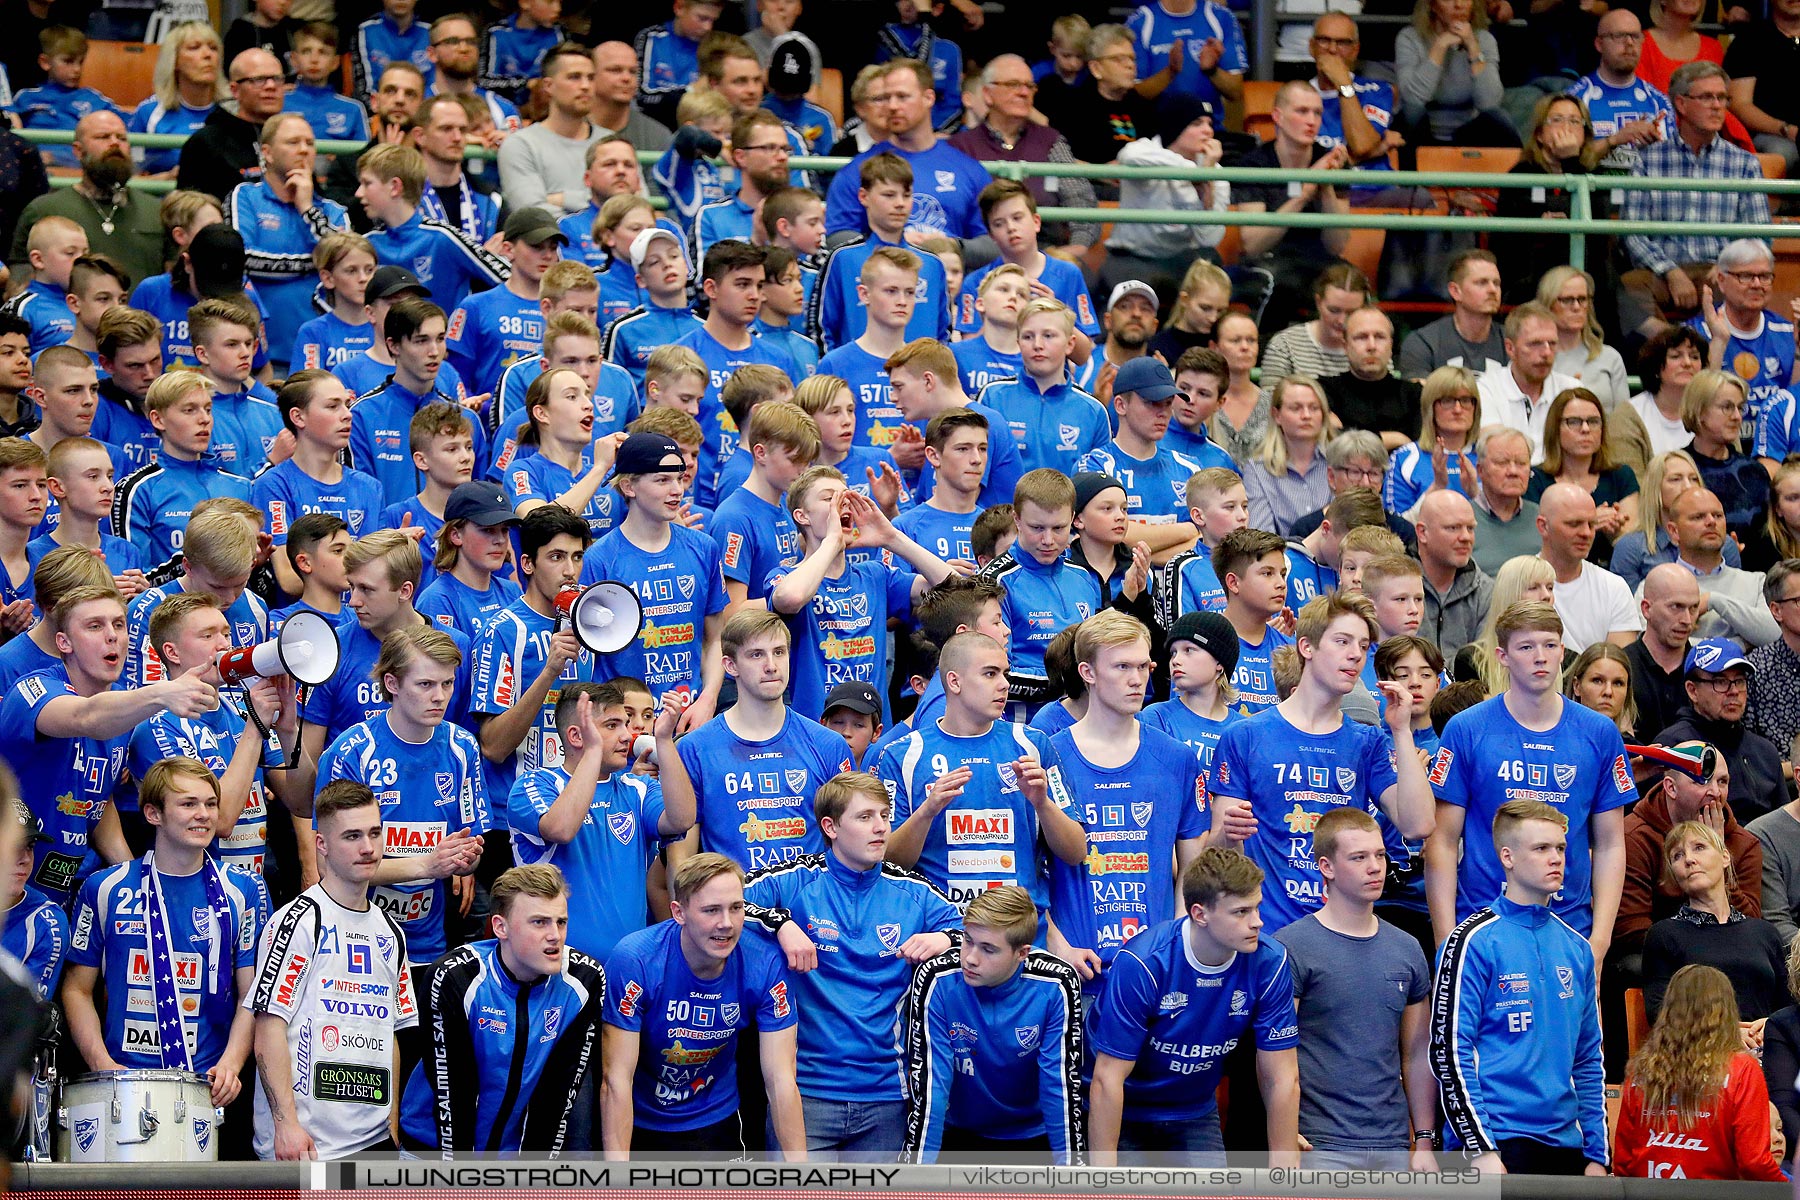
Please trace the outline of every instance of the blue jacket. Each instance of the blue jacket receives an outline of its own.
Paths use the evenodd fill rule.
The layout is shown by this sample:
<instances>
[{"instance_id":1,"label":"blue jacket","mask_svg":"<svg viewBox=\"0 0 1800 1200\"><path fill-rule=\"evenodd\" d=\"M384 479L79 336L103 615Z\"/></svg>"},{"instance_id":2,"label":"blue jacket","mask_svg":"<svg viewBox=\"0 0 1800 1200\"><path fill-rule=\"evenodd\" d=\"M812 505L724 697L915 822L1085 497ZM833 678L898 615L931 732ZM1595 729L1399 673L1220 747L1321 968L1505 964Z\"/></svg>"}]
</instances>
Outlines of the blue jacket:
<instances>
[{"instance_id":1,"label":"blue jacket","mask_svg":"<svg viewBox=\"0 0 1800 1200\"><path fill-rule=\"evenodd\" d=\"M676 33L670 21L641 29L633 41L640 68L640 78L636 105L647 114L672 127L676 107L682 94L699 77L698 43Z\"/></svg>"},{"instance_id":2,"label":"blue jacket","mask_svg":"<svg viewBox=\"0 0 1800 1200\"><path fill-rule=\"evenodd\" d=\"M626 369L640 393L648 401L645 389L645 368L650 354L661 346L674 343L700 326L701 322L689 308L663 308L648 303L623 315L606 327L603 335L602 358Z\"/></svg>"},{"instance_id":3,"label":"blue jacket","mask_svg":"<svg viewBox=\"0 0 1800 1200\"><path fill-rule=\"evenodd\" d=\"M960 932L961 916L944 894L919 875L886 863L867 871L856 871L829 852L795 859L751 876L746 886L746 923L771 937L788 919L797 922L818 947L819 968L791 977L798 1009L806 1014L798 1033L797 1074L801 1094L816 1099L880 1102L903 1099L900 1057L902 1008L912 971L898 952L903 943L919 932Z\"/></svg>"},{"instance_id":4,"label":"blue jacket","mask_svg":"<svg viewBox=\"0 0 1800 1200\"><path fill-rule=\"evenodd\" d=\"M1080 1162L1085 1151L1085 1116L1081 1083L1083 1052L1080 983L1072 967L1047 952L1033 949L1011 980L994 987L972 987L961 973L960 950L955 948L917 966L907 998L905 1059L910 1102L905 1160L935 1163L948 1127L1007 1142L1047 1136L1057 1163Z\"/></svg>"},{"instance_id":5,"label":"blue jacket","mask_svg":"<svg viewBox=\"0 0 1800 1200\"><path fill-rule=\"evenodd\" d=\"M982 389L977 400L1002 414L1018 444L1024 471L1050 466L1072 476L1077 472L1077 462L1087 453L1105 448L1112 437L1107 411L1093 396L1069 383L1061 381L1046 390L1024 373L1018 379L994 381Z\"/></svg>"},{"instance_id":6,"label":"blue jacket","mask_svg":"<svg viewBox=\"0 0 1800 1200\"><path fill-rule=\"evenodd\" d=\"M425 22L415 20L403 31L382 11L357 26L350 52L353 72L352 94L369 97L375 93L381 74L392 61L409 61L422 72L427 92L431 90L435 77L435 66L429 58L429 29Z\"/></svg>"},{"instance_id":7,"label":"blue jacket","mask_svg":"<svg viewBox=\"0 0 1800 1200\"><path fill-rule=\"evenodd\" d=\"M421 1026L429 1039L425 1053L407 1081L401 1107L402 1137L409 1147L485 1152L524 1151L553 1155L566 1148L569 1123L585 1075L598 1062L599 1020L604 1005L605 977L601 963L571 948L563 972L524 984L512 976L502 960L497 939L457 947L430 967L429 982L418 998Z\"/></svg>"},{"instance_id":8,"label":"blue jacket","mask_svg":"<svg viewBox=\"0 0 1800 1200\"><path fill-rule=\"evenodd\" d=\"M386 504L401 503L419 493L421 480L410 453L410 424L419 409L435 401L456 405L456 399L436 389L425 395L412 394L391 375L379 389L359 396L352 408L352 429L347 452L348 466L374 477L381 484ZM487 439L482 421L471 422L476 463L486 461Z\"/></svg>"},{"instance_id":9,"label":"blue jacket","mask_svg":"<svg viewBox=\"0 0 1800 1200\"><path fill-rule=\"evenodd\" d=\"M246 275L257 282L268 313L263 332L266 345L278 350L291 348L300 327L315 316L312 300L318 276L312 252L322 238L334 231L349 231L350 225L345 208L332 200L319 196L305 213L275 197L267 179L237 185L226 199L225 221L241 234L246 248ZM277 363L286 366L286 357L277 357Z\"/></svg>"},{"instance_id":10,"label":"blue jacket","mask_svg":"<svg viewBox=\"0 0 1800 1200\"><path fill-rule=\"evenodd\" d=\"M301 82L288 94L283 111L297 112L305 118L318 140L368 141L371 135L367 111L360 101L340 94L329 87Z\"/></svg>"},{"instance_id":11,"label":"blue jacket","mask_svg":"<svg viewBox=\"0 0 1800 1200\"><path fill-rule=\"evenodd\" d=\"M866 306L859 300L858 287L863 266L874 249L887 244L871 233L842 243L828 253L807 303L804 334L828 352L861 336L867 329ZM914 252L921 262L916 306L905 332L909 341L920 337L947 340L950 328L949 300L942 262L934 255Z\"/></svg>"},{"instance_id":12,"label":"blue jacket","mask_svg":"<svg viewBox=\"0 0 1800 1200\"><path fill-rule=\"evenodd\" d=\"M560 25L525 30L518 27L518 13L488 27L482 49L480 79L480 86L511 100L521 100L529 80L540 75L543 60L550 49L565 40L566 36Z\"/></svg>"},{"instance_id":13,"label":"blue jacket","mask_svg":"<svg viewBox=\"0 0 1800 1200\"><path fill-rule=\"evenodd\" d=\"M1007 593L1002 602L1004 616L1011 633L1009 677L1013 680L1013 701L1036 705L1051 697L1043 660L1044 650L1058 632L1095 614L1105 603L1095 576L1061 557L1047 566L1017 545L985 565L979 576L1003 586Z\"/></svg>"},{"instance_id":14,"label":"blue jacket","mask_svg":"<svg viewBox=\"0 0 1800 1200\"><path fill-rule=\"evenodd\" d=\"M1504 1138L1527 1137L1549 1145L1581 1149L1588 1161L1609 1165L1603 1066L1593 954L1587 939L1544 906L1523 906L1501 896L1460 923L1443 946L1432 1003L1431 1059L1442 1093L1449 1126L1471 1151L1493 1152Z\"/></svg>"},{"instance_id":15,"label":"blue jacket","mask_svg":"<svg viewBox=\"0 0 1800 1200\"><path fill-rule=\"evenodd\" d=\"M481 290L502 284L510 274L510 265L479 246L449 224L427 219L416 209L412 217L397 227L373 230L368 236L381 265L398 265L412 272L426 288L432 300L448 314L454 311L470 291Z\"/></svg>"},{"instance_id":16,"label":"blue jacket","mask_svg":"<svg viewBox=\"0 0 1800 1200\"><path fill-rule=\"evenodd\" d=\"M110 519L115 535L133 544L146 563L161 563L175 556L180 550L189 515L201 501L214 496L228 496L247 501L251 494L251 481L226 471L217 456L208 454L195 461L184 461L160 454L156 460L129 475L117 485Z\"/></svg>"}]
</instances>

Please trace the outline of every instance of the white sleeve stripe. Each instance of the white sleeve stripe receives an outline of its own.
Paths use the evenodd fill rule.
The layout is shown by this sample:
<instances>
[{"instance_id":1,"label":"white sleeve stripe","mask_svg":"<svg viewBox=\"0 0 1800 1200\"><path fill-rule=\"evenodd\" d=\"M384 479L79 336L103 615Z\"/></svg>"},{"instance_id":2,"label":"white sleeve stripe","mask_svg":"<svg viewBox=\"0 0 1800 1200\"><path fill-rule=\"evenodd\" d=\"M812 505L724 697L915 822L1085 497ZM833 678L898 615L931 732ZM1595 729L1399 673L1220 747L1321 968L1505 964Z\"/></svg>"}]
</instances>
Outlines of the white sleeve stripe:
<instances>
[{"instance_id":1,"label":"white sleeve stripe","mask_svg":"<svg viewBox=\"0 0 1800 1200\"><path fill-rule=\"evenodd\" d=\"M1474 916L1458 927L1445 943L1433 999L1431 1049L1434 1071L1439 1080L1447 1119L1465 1143L1484 1150L1496 1148L1497 1144L1483 1125L1464 1074L1457 1046L1460 1035L1460 1003L1463 985L1463 975L1475 935L1498 919L1491 911Z\"/></svg>"}]
</instances>

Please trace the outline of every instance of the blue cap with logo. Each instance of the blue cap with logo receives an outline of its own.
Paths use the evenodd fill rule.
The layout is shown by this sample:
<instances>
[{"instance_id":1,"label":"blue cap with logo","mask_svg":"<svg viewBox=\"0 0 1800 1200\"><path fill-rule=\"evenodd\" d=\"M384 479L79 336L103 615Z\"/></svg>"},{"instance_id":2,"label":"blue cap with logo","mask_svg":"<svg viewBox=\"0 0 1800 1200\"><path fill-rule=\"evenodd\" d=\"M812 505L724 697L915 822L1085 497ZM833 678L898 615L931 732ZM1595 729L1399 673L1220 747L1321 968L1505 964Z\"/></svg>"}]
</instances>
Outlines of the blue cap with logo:
<instances>
[{"instance_id":1,"label":"blue cap with logo","mask_svg":"<svg viewBox=\"0 0 1800 1200\"><path fill-rule=\"evenodd\" d=\"M1755 669L1743 650L1734 642L1722 637L1697 641L1689 651L1684 666L1684 674L1691 674L1697 671L1712 673L1721 673L1733 667L1741 667L1753 674Z\"/></svg>"}]
</instances>

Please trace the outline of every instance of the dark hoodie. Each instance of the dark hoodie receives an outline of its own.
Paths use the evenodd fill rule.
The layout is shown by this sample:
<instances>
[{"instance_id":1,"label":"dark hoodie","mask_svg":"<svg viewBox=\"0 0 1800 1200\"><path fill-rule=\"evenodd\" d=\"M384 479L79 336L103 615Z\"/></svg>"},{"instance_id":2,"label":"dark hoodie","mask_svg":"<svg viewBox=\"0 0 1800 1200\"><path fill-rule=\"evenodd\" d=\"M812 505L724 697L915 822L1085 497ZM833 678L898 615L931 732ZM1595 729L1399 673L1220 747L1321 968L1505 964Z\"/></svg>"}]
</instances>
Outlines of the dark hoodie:
<instances>
[{"instance_id":1,"label":"dark hoodie","mask_svg":"<svg viewBox=\"0 0 1800 1200\"><path fill-rule=\"evenodd\" d=\"M1783 774L1781 751L1769 740L1747 729L1742 721L1726 722L1701 717L1690 703L1679 711L1674 722L1656 737L1657 744L1672 746L1687 741L1700 741L1712 744L1728 759L1731 775L1728 803L1738 819L1746 824L1786 803L1789 797Z\"/></svg>"}]
</instances>

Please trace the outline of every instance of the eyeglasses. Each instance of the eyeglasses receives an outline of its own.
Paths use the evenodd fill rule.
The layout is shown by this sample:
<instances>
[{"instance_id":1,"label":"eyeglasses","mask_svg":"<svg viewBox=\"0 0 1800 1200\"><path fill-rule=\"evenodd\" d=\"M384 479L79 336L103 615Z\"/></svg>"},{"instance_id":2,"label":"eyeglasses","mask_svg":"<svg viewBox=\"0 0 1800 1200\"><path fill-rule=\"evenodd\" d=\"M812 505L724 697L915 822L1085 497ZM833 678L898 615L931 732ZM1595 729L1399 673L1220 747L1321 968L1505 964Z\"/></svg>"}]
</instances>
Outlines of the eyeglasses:
<instances>
[{"instance_id":1,"label":"eyeglasses","mask_svg":"<svg viewBox=\"0 0 1800 1200\"><path fill-rule=\"evenodd\" d=\"M1724 104L1728 102L1728 94L1724 92L1710 92L1705 94L1689 93L1684 97L1675 97L1679 99L1686 99L1697 103L1716 104Z\"/></svg>"},{"instance_id":2,"label":"eyeglasses","mask_svg":"<svg viewBox=\"0 0 1800 1200\"><path fill-rule=\"evenodd\" d=\"M1546 117L1543 123L1546 126L1565 126L1585 128L1586 123L1580 115L1565 115Z\"/></svg>"},{"instance_id":3,"label":"eyeglasses","mask_svg":"<svg viewBox=\"0 0 1800 1200\"><path fill-rule=\"evenodd\" d=\"M1576 416L1564 416L1561 422L1563 428L1577 431L1602 428L1604 424L1604 418L1597 416L1590 417Z\"/></svg>"},{"instance_id":4,"label":"eyeglasses","mask_svg":"<svg viewBox=\"0 0 1800 1200\"><path fill-rule=\"evenodd\" d=\"M1716 676L1712 678L1698 678L1694 680L1697 685L1710 688L1713 692L1723 695L1738 691L1747 691L1749 681L1747 676L1741 674L1725 676Z\"/></svg>"},{"instance_id":5,"label":"eyeglasses","mask_svg":"<svg viewBox=\"0 0 1800 1200\"><path fill-rule=\"evenodd\" d=\"M1637 43L1643 41L1645 35L1640 32L1630 32L1622 31L1598 35L1600 40L1608 40L1627 43Z\"/></svg>"},{"instance_id":6,"label":"eyeglasses","mask_svg":"<svg viewBox=\"0 0 1800 1200\"><path fill-rule=\"evenodd\" d=\"M1800 601L1800 596L1790 596L1788 597L1777 598L1766 601L1771 605L1779 606Z\"/></svg>"},{"instance_id":7,"label":"eyeglasses","mask_svg":"<svg viewBox=\"0 0 1800 1200\"><path fill-rule=\"evenodd\" d=\"M1586 295L1579 296L1559 296L1555 298L1554 303L1559 306L1575 308L1588 306L1592 299Z\"/></svg>"},{"instance_id":8,"label":"eyeglasses","mask_svg":"<svg viewBox=\"0 0 1800 1200\"><path fill-rule=\"evenodd\" d=\"M749 152L758 151L781 154L791 154L791 147L787 142L777 143L756 144L737 147L740 151Z\"/></svg>"},{"instance_id":9,"label":"eyeglasses","mask_svg":"<svg viewBox=\"0 0 1800 1200\"><path fill-rule=\"evenodd\" d=\"M1477 402L1475 397L1466 395L1439 396L1434 402L1434 407L1463 407L1474 408Z\"/></svg>"},{"instance_id":10,"label":"eyeglasses","mask_svg":"<svg viewBox=\"0 0 1800 1200\"><path fill-rule=\"evenodd\" d=\"M1742 284L1759 284L1768 285L1774 282L1775 276L1772 271L1755 272L1751 271L1728 271L1722 273Z\"/></svg>"},{"instance_id":11,"label":"eyeglasses","mask_svg":"<svg viewBox=\"0 0 1800 1200\"><path fill-rule=\"evenodd\" d=\"M1341 467L1331 468L1333 472L1351 482L1358 483L1370 483L1383 478L1383 472L1372 466L1356 466L1346 465Z\"/></svg>"},{"instance_id":12,"label":"eyeglasses","mask_svg":"<svg viewBox=\"0 0 1800 1200\"><path fill-rule=\"evenodd\" d=\"M280 74L270 74L238 78L231 81L233 86L244 86L256 88L278 85L284 82L284 77Z\"/></svg>"},{"instance_id":13,"label":"eyeglasses","mask_svg":"<svg viewBox=\"0 0 1800 1200\"><path fill-rule=\"evenodd\" d=\"M430 43L432 47L443 46L479 46L479 39L473 36L448 36Z\"/></svg>"},{"instance_id":14,"label":"eyeglasses","mask_svg":"<svg viewBox=\"0 0 1800 1200\"><path fill-rule=\"evenodd\" d=\"M1705 405L1705 411L1720 413L1737 413L1741 411L1741 405L1735 402L1716 402Z\"/></svg>"},{"instance_id":15,"label":"eyeglasses","mask_svg":"<svg viewBox=\"0 0 1800 1200\"><path fill-rule=\"evenodd\" d=\"M1026 93L1034 93L1038 88L1037 83L1030 81L1004 80L995 80L989 85L998 90L1015 91Z\"/></svg>"}]
</instances>

